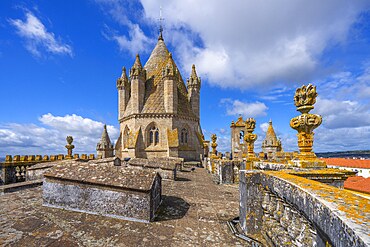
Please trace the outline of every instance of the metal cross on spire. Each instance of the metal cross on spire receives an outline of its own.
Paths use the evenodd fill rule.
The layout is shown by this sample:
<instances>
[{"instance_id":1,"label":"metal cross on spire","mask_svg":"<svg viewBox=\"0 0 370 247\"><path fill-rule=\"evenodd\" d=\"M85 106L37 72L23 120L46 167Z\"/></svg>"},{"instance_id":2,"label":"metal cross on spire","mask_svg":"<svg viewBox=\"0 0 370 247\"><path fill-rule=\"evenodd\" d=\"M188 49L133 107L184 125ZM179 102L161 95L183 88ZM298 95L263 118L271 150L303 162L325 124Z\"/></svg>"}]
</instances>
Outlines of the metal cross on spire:
<instances>
[{"instance_id":1,"label":"metal cross on spire","mask_svg":"<svg viewBox=\"0 0 370 247\"><path fill-rule=\"evenodd\" d=\"M159 34L160 32L159 37L158 39L162 39L163 40L162 34L163 30L163 26L162 23L164 19L162 16L162 7L160 6L159 20Z\"/></svg>"}]
</instances>

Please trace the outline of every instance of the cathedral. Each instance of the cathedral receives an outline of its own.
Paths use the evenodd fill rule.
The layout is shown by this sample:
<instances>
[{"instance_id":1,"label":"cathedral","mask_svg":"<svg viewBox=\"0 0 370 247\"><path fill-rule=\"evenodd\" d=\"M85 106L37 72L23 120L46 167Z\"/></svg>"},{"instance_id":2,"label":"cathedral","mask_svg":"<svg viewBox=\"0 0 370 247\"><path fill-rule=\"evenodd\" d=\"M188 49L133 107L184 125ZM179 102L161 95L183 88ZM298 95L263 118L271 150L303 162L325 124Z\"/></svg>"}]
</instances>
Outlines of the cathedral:
<instances>
[{"instance_id":1,"label":"cathedral","mask_svg":"<svg viewBox=\"0 0 370 247\"><path fill-rule=\"evenodd\" d=\"M117 80L118 100L118 117L120 125L120 134L115 147L116 156L122 158L135 158L180 157L190 161L198 161L203 153L203 136L200 124L200 95L201 81L196 72L195 66L193 65L190 77L185 84L177 66L166 46L161 31L157 43L148 60L143 67L138 54L127 76L125 67L123 67L121 77Z\"/></svg>"}]
</instances>

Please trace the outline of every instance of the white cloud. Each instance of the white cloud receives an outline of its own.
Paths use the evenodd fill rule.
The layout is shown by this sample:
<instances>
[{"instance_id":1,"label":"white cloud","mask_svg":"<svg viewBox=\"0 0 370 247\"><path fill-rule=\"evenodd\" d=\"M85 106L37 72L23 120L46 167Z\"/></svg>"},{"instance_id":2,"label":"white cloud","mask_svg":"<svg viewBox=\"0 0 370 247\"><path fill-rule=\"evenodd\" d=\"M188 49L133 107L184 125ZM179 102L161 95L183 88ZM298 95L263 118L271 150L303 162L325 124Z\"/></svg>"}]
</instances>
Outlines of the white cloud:
<instances>
[{"instance_id":1,"label":"white cloud","mask_svg":"<svg viewBox=\"0 0 370 247\"><path fill-rule=\"evenodd\" d=\"M133 55L139 54L139 53L148 51L151 44L153 44L153 40L151 40L148 38L137 24L129 24L129 38L124 35L119 35L117 32L112 30L108 28L103 33L103 35L106 39L111 40L116 42L121 52L127 52L127 51Z\"/></svg>"},{"instance_id":2,"label":"white cloud","mask_svg":"<svg viewBox=\"0 0 370 247\"><path fill-rule=\"evenodd\" d=\"M48 32L46 28L42 22L31 12L27 11L25 15L27 16L25 21L18 19L9 19L10 24L16 28L18 35L24 38L26 43L26 49L34 55L38 57L42 56L43 49L44 50L49 53L56 54L66 54L72 57L73 56L72 47L69 45L64 43L56 38L54 33Z\"/></svg>"},{"instance_id":3,"label":"white cloud","mask_svg":"<svg viewBox=\"0 0 370 247\"><path fill-rule=\"evenodd\" d=\"M21 154L25 155L30 154L51 154L66 153L65 144L66 146L66 136L71 135L73 136L74 140L73 144L75 145L74 153L96 153L95 149L97 143L100 139L104 124L100 122L73 114L64 116L55 116L49 113L43 115L39 118L40 122L45 126L33 124L20 124L12 123L0 125L0 156L8 154ZM107 128L112 142L115 142L118 136L119 130L113 126L108 125Z\"/></svg>"},{"instance_id":4,"label":"white cloud","mask_svg":"<svg viewBox=\"0 0 370 247\"><path fill-rule=\"evenodd\" d=\"M362 1L339 1L335 0L323 1L260 1L236 0L231 3L225 0L183 1L175 1L163 0L159 3L163 6L166 29L165 38L174 44L176 51L180 56L180 64L189 71L192 63L196 64L200 75L205 75L210 79L210 83L223 87L246 88L259 88L277 82L291 82L311 80L313 76L321 67L320 60L324 50L334 44L345 43L349 31L353 23L357 21L360 13L367 10L370 2ZM150 0L141 0L149 23L158 18L158 3Z\"/></svg>"},{"instance_id":5,"label":"white cloud","mask_svg":"<svg viewBox=\"0 0 370 247\"><path fill-rule=\"evenodd\" d=\"M260 102L243 102L239 100L225 99L221 99L220 103L226 107L226 114L231 116L235 116L242 115L245 117L255 117L264 116L268 113L265 112L269 109L268 108L264 103Z\"/></svg>"},{"instance_id":6,"label":"white cloud","mask_svg":"<svg viewBox=\"0 0 370 247\"><path fill-rule=\"evenodd\" d=\"M128 34L120 34L118 31L114 30L106 25L105 29L102 33L104 37L108 40L115 41L117 44L121 52L128 52L132 54L130 55L135 55L139 53L145 53L149 51L155 40L148 37L146 35L143 31L138 23L135 23L140 21L141 15L140 9L137 9L133 4L128 1L120 0L94 0L101 7L102 11L122 26L127 27L128 31ZM132 13L140 13L135 19L136 22L133 22L128 18L128 15L135 15Z\"/></svg>"},{"instance_id":7,"label":"white cloud","mask_svg":"<svg viewBox=\"0 0 370 247\"><path fill-rule=\"evenodd\" d=\"M265 131L266 133L269 126L269 123L265 122L265 123L260 124L260 129L263 130L261 131L265 133Z\"/></svg>"},{"instance_id":8,"label":"white cloud","mask_svg":"<svg viewBox=\"0 0 370 247\"><path fill-rule=\"evenodd\" d=\"M369 106L363 105L356 101L344 100L343 101L334 99L324 99L319 97L315 106L317 113L323 115L323 125L328 128L332 129L339 128L354 128L364 126L370 126L370 111Z\"/></svg>"},{"instance_id":9,"label":"white cloud","mask_svg":"<svg viewBox=\"0 0 370 247\"><path fill-rule=\"evenodd\" d=\"M360 150L369 150L370 133L370 126L357 127L353 128L352 127L333 129L326 128L325 126L321 126L315 131L314 142L314 151L318 152L335 151Z\"/></svg>"},{"instance_id":10,"label":"white cloud","mask_svg":"<svg viewBox=\"0 0 370 247\"><path fill-rule=\"evenodd\" d=\"M317 82L317 90L319 95L314 111L323 116L323 126L329 129L344 128L353 128L370 126L370 66L366 63L359 75L355 75L347 71L336 73L325 80Z\"/></svg>"}]
</instances>

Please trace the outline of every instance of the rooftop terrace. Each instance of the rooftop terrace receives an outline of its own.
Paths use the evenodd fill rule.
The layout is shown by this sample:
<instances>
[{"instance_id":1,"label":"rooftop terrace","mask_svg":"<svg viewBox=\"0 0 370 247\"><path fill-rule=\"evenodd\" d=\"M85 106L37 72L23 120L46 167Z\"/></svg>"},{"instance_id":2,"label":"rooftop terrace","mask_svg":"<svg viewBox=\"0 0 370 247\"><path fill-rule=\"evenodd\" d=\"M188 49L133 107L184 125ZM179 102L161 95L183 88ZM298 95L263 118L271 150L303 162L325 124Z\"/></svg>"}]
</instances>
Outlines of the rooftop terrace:
<instances>
[{"instance_id":1,"label":"rooftop terrace","mask_svg":"<svg viewBox=\"0 0 370 247\"><path fill-rule=\"evenodd\" d=\"M41 187L32 188L6 194L0 196L0 245L11 246L245 246L245 242L233 236L226 225L226 221L239 215L239 197L237 185L218 185L213 183L210 175L203 168L196 168L194 172L188 171L179 174L180 181L163 180L163 201L155 222L149 224L132 222L100 216L46 207L42 207L42 191Z\"/></svg>"}]
</instances>

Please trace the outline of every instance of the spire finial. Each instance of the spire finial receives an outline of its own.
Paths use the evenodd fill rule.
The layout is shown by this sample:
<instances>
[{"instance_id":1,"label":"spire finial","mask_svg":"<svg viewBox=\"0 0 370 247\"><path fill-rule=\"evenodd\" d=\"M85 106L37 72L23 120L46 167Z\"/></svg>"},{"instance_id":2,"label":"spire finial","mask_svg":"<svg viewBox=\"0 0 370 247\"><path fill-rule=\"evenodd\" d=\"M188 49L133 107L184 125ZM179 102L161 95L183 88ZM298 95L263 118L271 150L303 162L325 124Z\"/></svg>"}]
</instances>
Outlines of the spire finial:
<instances>
[{"instance_id":1,"label":"spire finial","mask_svg":"<svg viewBox=\"0 0 370 247\"><path fill-rule=\"evenodd\" d=\"M163 28L162 21L164 20L162 16L162 6L160 6L159 20L159 35L158 40L162 40L163 42L163 37L162 32L163 34Z\"/></svg>"}]
</instances>

